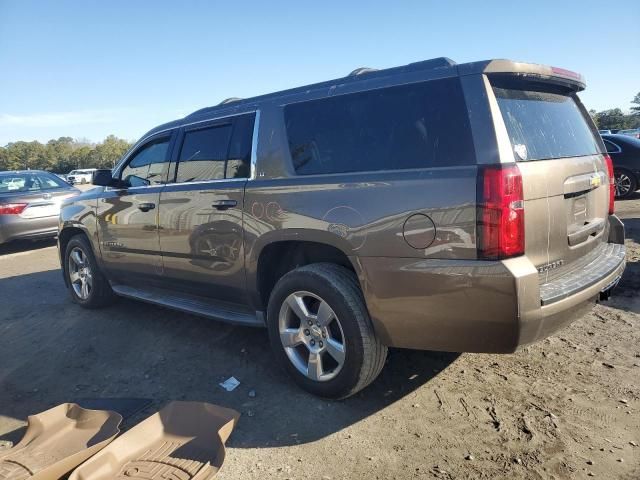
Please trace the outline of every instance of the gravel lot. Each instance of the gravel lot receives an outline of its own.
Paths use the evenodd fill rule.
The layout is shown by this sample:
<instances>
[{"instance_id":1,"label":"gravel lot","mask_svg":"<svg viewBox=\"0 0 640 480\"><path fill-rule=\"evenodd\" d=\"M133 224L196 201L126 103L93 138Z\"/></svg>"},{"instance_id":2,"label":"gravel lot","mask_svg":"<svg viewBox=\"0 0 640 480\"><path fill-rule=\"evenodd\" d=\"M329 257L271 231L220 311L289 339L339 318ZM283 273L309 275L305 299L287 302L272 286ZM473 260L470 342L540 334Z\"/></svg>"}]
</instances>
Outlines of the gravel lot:
<instances>
[{"instance_id":1,"label":"gravel lot","mask_svg":"<svg viewBox=\"0 0 640 480\"><path fill-rule=\"evenodd\" d=\"M372 386L348 401L329 403L300 392L273 364L265 330L234 327L124 299L106 310L87 312L69 301L61 276L54 242L22 243L0 247L0 440L6 447L22 437L26 416L63 402L89 397L133 397L153 399L151 406L124 422L127 429L172 399L202 400L238 409L243 415L228 444L227 459L218 479L308 478L460 478L513 479L566 478L640 479L640 194L616 206L627 227L628 268L614 298L557 335L512 355L452 354L393 350L381 376ZM242 383L234 392L225 392L217 383L233 374Z\"/></svg>"}]
</instances>

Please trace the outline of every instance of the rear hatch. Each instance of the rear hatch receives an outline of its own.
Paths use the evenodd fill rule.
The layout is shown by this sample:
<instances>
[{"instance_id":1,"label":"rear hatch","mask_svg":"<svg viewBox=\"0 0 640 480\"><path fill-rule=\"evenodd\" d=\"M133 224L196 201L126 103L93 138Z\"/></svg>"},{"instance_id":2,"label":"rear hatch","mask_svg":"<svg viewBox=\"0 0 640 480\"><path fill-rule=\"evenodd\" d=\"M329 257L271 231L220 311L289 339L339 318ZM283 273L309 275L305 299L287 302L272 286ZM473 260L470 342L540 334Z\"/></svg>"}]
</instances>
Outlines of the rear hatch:
<instances>
[{"instance_id":1,"label":"rear hatch","mask_svg":"<svg viewBox=\"0 0 640 480\"><path fill-rule=\"evenodd\" d=\"M606 161L596 129L576 94L567 84L560 85L529 76L501 75L489 77L517 164L522 176L525 218L525 253L539 271L541 283L546 283L581 264L588 258L597 255L597 250L607 242L608 230L609 190Z\"/></svg>"}]
</instances>

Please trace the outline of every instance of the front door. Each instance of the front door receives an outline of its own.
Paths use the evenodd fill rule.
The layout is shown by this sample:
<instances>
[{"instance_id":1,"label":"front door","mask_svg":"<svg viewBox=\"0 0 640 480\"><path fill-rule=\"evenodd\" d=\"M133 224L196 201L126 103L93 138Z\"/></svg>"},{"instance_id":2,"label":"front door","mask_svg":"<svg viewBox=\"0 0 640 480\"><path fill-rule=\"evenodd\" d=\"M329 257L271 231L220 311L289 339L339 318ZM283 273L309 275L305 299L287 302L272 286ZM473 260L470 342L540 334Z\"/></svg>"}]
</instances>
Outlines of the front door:
<instances>
[{"instance_id":1,"label":"front door","mask_svg":"<svg viewBox=\"0 0 640 480\"><path fill-rule=\"evenodd\" d=\"M124 183L121 188L106 188L97 205L97 216L100 245L104 267L116 281L124 284L143 278L157 278L162 272L162 258L160 252L157 221L160 193L166 182L170 163L171 133L154 137L135 150L117 171L116 176Z\"/></svg>"},{"instance_id":2,"label":"front door","mask_svg":"<svg viewBox=\"0 0 640 480\"><path fill-rule=\"evenodd\" d=\"M254 114L250 114L185 128L176 144L181 146L174 157L177 163L175 182L169 184L161 191L159 217L160 247L162 252L164 269L164 279L172 288L215 298L221 301L237 304L247 304L245 275L244 270L243 215L244 189L249 174Z\"/></svg>"}]
</instances>

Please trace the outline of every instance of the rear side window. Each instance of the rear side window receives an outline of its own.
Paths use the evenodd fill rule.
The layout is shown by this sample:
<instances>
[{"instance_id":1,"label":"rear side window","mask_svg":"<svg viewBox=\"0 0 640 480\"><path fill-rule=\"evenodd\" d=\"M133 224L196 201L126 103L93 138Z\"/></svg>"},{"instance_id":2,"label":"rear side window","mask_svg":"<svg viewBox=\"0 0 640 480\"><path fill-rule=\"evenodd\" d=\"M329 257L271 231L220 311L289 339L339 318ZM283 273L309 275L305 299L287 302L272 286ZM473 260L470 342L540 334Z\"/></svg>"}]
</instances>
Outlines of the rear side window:
<instances>
[{"instance_id":1,"label":"rear side window","mask_svg":"<svg viewBox=\"0 0 640 480\"><path fill-rule=\"evenodd\" d=\"M474 152L466 108L459 80L454 78L386 88L287 105L284 110L290 150L295 170L300 175L455 166L475 163Z\"/></svg>"},{"instance_id":2,"label":"rear side window","mask_svg":"<svg viewBox=\"0 0 640 480\"><path fill-rule=\"evenodd\" d=\"M608 153L616 153L621 151L620 147L619 147L615 144L605 139L603 139L604 144Z\"/></svg>"},{"instance_id":3,"label":"rear side window","mask_svg":"<svg viewBox=\"0 0 640 480\"><path fill-rule=\"evenodd\" d=\"M244 115L235 118L229 153L225 170L225 178L248 178L250 174L250 168L253 133L255 118L254 114Z\"/></svg>"},{"instance_id":4,"label":"rear side window","mask_svg":"<svg viewBox=\"0 0 640 480\"><path fill-rule=\"evenodd\" d=\"M516 161L527 161L580 156L599 153L600 149L588 123L573 96L564 94L541 91L512 89L494 87L494 92L511 141Z\"/></svg>"},{"instance_id":5,"label":"rear side window","mask_svg":"<svg viewBox=\"0 0 640 480\"><path fill-rule=\"evenodd\" d=\"M179 157L176 182L187 182L239 178L248 178L250 173L250 163L255 114L246 114L233 118L232 122L226 124L186 131Z\"/></svg>"},{"instance_id":6,"label":"rear side window","mask_svg":"<svg viewBox=\"0 0 640 480\"><path fill-rule=\"evenodd\" d=\"M177 175L177 182L187 182L223 179L225 174L225 165L231 132L231 124L204 128L198 130L186 131L179 159Z\"/></svg>"}]
</instances>

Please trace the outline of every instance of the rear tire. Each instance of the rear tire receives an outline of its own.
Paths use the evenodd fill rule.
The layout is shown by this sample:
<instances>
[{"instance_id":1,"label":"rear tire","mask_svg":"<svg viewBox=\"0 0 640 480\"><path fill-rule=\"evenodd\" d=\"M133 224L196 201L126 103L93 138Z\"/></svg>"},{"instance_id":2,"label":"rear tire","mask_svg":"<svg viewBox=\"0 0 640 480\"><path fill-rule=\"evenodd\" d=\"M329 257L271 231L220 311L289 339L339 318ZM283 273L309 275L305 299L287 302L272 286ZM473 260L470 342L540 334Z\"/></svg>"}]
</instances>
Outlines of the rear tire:
<instances>
[{"instance_id":1,"label":"rear tire","mask_svg":"<svg viewBox=\"0 0 640 480\"><path fill-rule=\"evenodd\" d=\"M66 246L64 258L64 269L65 277L72 301L86 308L100 308L112 303L115 296L108 281L99 268L87 237L81 234L71 238Z\"/></svg>"},{"instance_id":2,"label":"rear tire","mask_svg":"<svg viewBox=\"0 0 640 480\"><path fill-rule=\"evenodd\" d=\"M637 190L638 186L635 176L630 172L626 170L622 169L614 169L615 191L615 199L623 199L628 197Z\"/></svg>"},{"instance_id":3,"label":"rear tire","mask_svg":"<svg viewBox=\"0 0 640 480\"><path fill-rule=\"evenodd\" d=\"M276 284L269 299L267 320L270 342L278 361L298 385L312 394L327 398L338 399L349 397L369 385L379 374L385 362L387 351L375 334L358 281L353 272L341 266L327 263L319 263L300 267L284 275Z\"/></svg>"}]
</instances>

